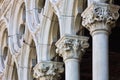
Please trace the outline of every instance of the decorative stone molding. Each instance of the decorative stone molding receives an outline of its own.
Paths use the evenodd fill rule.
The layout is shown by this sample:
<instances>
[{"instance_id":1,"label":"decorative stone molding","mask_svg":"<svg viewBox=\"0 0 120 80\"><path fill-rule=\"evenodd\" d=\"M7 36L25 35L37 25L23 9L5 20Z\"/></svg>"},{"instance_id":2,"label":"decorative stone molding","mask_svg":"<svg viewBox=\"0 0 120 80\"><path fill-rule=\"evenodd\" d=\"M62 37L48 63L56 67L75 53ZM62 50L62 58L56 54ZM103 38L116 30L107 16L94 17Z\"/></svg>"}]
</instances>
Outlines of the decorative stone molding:
<instances>
[{"instance_id":1,"label":"decorative stone molding","mask_svg":"<svg viewBox=\"0 0 120 80\"><path fill-rule=\"evenodd\" d=\"M43 15L45 14L42 14L46 12L44 11L45 9L46 10L45 6L46 0L26 0L26 20L28 24L28 27L31 33L37 33L35 32L39 31L42 21L44 17ZM42 9L44 8L44 10Z\"/></svg>"},{"instance_id":2,"label":"decorative stone molding","mask_svg":"<svg viewBox=\"0 0 120 80\"><path fill-rule=\"evenodd\" d=\"M3 3L0 3L0 18L3 14L4 13L6 12L4 11L8 11L6 9L11 6L10 5L11 0L3 0L3 2L1 1Z\"/></svg>"},{"instance_id":3,"label":"decorative stone molding","mask_svg":"<svg viewBox=\"0 0 120 80\"><path fill-rule=\"evenodd\" d=\"M25 8L26 10L24 2L22 1L18 2L13 4L17 4L14 6L17 8L13 8L10 10L14 12L13 13L10 17L10 21L12 21L8 28L9 33L8 36L9 46L11 53L11 54L16 55L18 55L19 54L21 49L23 45L24 37L25 39L25 35L26 29L25 31L26 27L25 29L26 25L26 15L25 12L26 12ZM12 16L15 15L17 16Z\"/></svg>"},{"instance_id":4,"label":"decorative stone molding","mask_svg":"<svg viewBox=\"0 0 120 80\"><path fill-rule=\"evenodd\" d=\"M91 31L89 32L92 32L99 29L99 30L103 30L110 31L111 28L113 27L115 26L113 26L116 20L118 19L119 15L118 11L120 7L115 5L102 3L92 3L94 4L90 4L92 5L88 7L81 15L83 17L82 24L84 26L89 30ZM103 24L100 26L96 26L96 24ZM103 26L106 25L108 26Z\"/></svg>"},{"instance_id":5,"label":"decorative stone molding","mask_svg":"<svg viewBox=\"0 0 120 80\"><path fill-rule=\"evenodd\" d=\"M60 54L59 55L63 57L64 60L69 59L74 59L72 58L77 59L78 59L82 56L82 52L84 52L86 48L90 47L89 46L88 42L87 42L89 38L88 37L73 35L66 35L64 36L59 40L58 41L55 45L57 46L56 52Z\"/></svg>"},{"instance_id":6,"label":"decorative stone molding","mask_svg":"<svg viewBox=\"0 0 120 80\"><path fill-rule=\"evenodd\" d=\"M51 3L54 8L55 11L58 16L60 16L61 13L63 9L64 4L64 0L50 0Z\"/></svg>"},{"instance_id":7,"label":"decorative stone molding","mask_svg":"<svg viewBox=\"0 0 120 80\"><path fill-rule=\"evenodd\" d=\"M38 78L48 80L59 80L60 78L60 73L63 73L64 72L63 63L61 62L57 62L47 61L45 62L41 62L38 64L33 68L34 72L33 76L36 78Z\"/></svg>"}]
</instances>

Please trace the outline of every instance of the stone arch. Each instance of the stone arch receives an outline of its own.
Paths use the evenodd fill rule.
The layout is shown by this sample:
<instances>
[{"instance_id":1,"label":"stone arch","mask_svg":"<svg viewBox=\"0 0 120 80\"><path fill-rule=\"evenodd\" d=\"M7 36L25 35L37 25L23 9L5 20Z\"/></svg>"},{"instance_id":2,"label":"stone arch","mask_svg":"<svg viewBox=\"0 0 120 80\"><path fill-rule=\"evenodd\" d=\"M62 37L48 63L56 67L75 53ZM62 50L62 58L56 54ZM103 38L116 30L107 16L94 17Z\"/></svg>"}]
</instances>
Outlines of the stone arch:
<instances>
[{"instance_id":1,"label":"stone arch","mask_svg":"<svg viewBox=\"0 0 120 80\"><path fill-rule=\"evenodd\" d=\"M36 3L37 4L39 5L36 5L36 8L38 8L38 12L39 14L44 7L45 5L45 0L37 0Z\"/></svg>"},{"instance_id":2,"label":"stone arch","mask_svg":"<svg viewBox=\"0 0 120 80\"><path fill-rule=\"evenodd\" d=\"M28 66L30 69L28 73L28 78L29 80L33 80L34 79L33 74L33 68L37 63L37 54L35 44L33 40L32 41L30 45L30 49L28 61Z\"/></svg>"},{"instance_id":3,"label":"stone arch","mask_svg":"<svg viewBox=\"0 0 120 80\"><path fill-rule=\"evenodd\" d=\"M0 19L0 30L1 32L0 32L0 37L2 38L0 39L0 79L4 76L4 71L5 71L5 62L7 62L6 57L8 56L6 55L7 53L4 54L4 51L3 51L6 46L8 48L8 41L7 41L8 39L7 38L8 38L8 31L7 28L8 28L8 24L7 24L8 23L7 20L3 17ZM4 55L4 58L3 58ZM4 58L5 58L5 59Z\"/></svg>"},{"instance_id":4,"label":"stone arch","mask_svg":"<svg viewBox=\"0 0 120 80\"><path fill-rule=\"evenodd\" d=\"M3 60L5 61L8 54L8 50L9 50L7 46L5 48L4 46L3 53Z\"/></svg>"},{"instance_id":5,"label":"stone arch","mask_svg":"<svg viewBox=\"0 0 120 80\"><path fill-rule=\"evenodd\" d=\"M54 1L55 0L50 0L51 4L51 5L53 8L54 13L58 16L58 18L60 26L60 33L61 37L65 35L66 34L74 34L75 35L78 30L76 30L80 27L78 25L77 28L75 24L76 18L78 12L77 8L78 10L77 6L78 7L77 5L79 1L80 0L71 1L71 3L68 2L70 1L68 0L69 1L60 0L62 1L58 0ZM67 4L66 6L66 3L68 3L70 4Z\"/></svg>"},{"instance_id":6,"label":"stone arch","mask_svg":"<svg viewBox=\"0 0 120 80\"><path fill-rule=\"evenodd\" d=\"M8 54L8 47L5 47L3 51L3 60L6 61L6 58ZM5 63L4 62L4 64L5 64Z\"/></svg>"},{"instance_id":7,"label":"stone arch","mask_svg":"<svg viewBox=\"0 0 120 80\"><path fill-rule=\"evenodd\" d=\"M0 45L2 45L2 40L4 36L3 36L6 31L7 33L7 38L9 33L8 32L8 25L9 27L7 20L4 18L3 17L0 21L0 31L1 31L0 35L2 39L0 39Z\"/></svg>"},{"instance_id":8,"label":"stone arch","mask_svg":"<svg viewBox=\"0 0 120 80\"><path fill-rule=\"evenodd\" d=\"M47 55L49 52L49 47L48 40L50 25L48 24L51 24L52 20L53 11L51 7L50 8L50 4L48 0L45 1L45 2L44 8L45 9L42 8L40 15L42 16L38 19L43 20L39 22L41 23L38 23L32 22L36 25L32 26L31 27L31 22L29 22L28 27L30 31L31 32L36 45L37 50L38 62L40 62L42 60L49 60L49 56L48 58L49 54L47 57ZM34 15L32 15L34 12L34 10L32 10L31 15L28 14L31 7L29 7L31 6L27 4L31 4L30 0L29 2L28 0L29 3L26 3L27 7L27 11L28 10L26 14L28 15L27 21L33 19L35 22L34 18L35 19ZM49 7L47 8L45 8L45 7ZM34 4L34 1L33 2Z\"/></svg>"},{"instance_id":9,"label":"stone arch","mask_svg":"<svg viewBox=\"0 0 120 80\"><path fill-rule=\"evenodd\" d=\"M2 43L1 44L3 48L6 47L8 47L8 31L6 27L5 30L3 32L2 37L2 41L1 39Z\"/></svg>"},{"instance_id":10,"label":"stone arch","mask_svg":"<svg viewBox=\"0 0 120 80\"><path fill-rule=\"evenodd\" d=\"M53 60L57 57L59 56L56 56L56 48L55 44L58 40L60 37L60 27L57 15L54 13L53 12L52 21L50 25L49 36L48 37L49 41L48 39L49 42L48 42L50 45L49 49L50 47L50 59Z\"/></svg>"},{"instance_id":11,"label":"stone arch","mask_svg":"<svg viewBox=\"0 0 120 80\"><path fill-rule=\"evenodd\" d=\"M55 52L55 48L53 51L53 46L54 47L56 46L54 45L56 41L60 38L59 23L57 15L52 12L50 13L48 14L50 15L46 15L50 17L44 17L44 18L46 21L42 24L45 24L41 27L40 32L37 37L39 37L39 43L37 45L37 50L39 50L38 55L39 53L38 57L41 59L39 60L38 61L38 65L39 63L39 62L50 61L54 58L53 57L57 56L56 55L54 52ZM57 60L52 60L55 61L57 62ZM46 24L48 25L45 25ZM53 55L52 53L53 52Z\"/></svg>"},{"instance_id":12,"label":"stone arch","mask_svg":"<svg viewBox=\"0 0 120 80\"><path fill-rule=\"evenodd\" d=\"M15 62L12 56L8 47L6 47L3 49L8 51L5 51L7 55L6 57L4 70L2 79L5 80L9 80L7 79L12 80L14 80L12 78L13 66ZM4 52L4 54L5 54L5 53Z\"/></svg>"},{"instance_id":13,"label":"stone arch","mask_svg":"<svg viewBox=\"0 0 120 80\"><path fill-rule=\"evenodd\" d=\"M12 64L13 66L12 62L13 62L11 54L9 49L8 42L8 31L5 25L3 28L2 26L2 30L1 33L2 31L1 35L1 39L2 37L1 42L3 43L0 44L1 48L1 55L2 57L0 61L2 61L2 64L1 63L0 66L1 64L3 68L3 74L2 79L5 80L11 79L11 74L13 69Z\"/></svg>"},{"instance_id":14,"label":"stone arch","mask_svg":"<svg viewBox=\"0 0 120 80\"><path fill-rule=\"evenodd\" d=\"M52 41L51 43L49 38L50 38L51 31L50 30L52 29L52 25L53 26L57 23L58 26L59 24L60 23L56 20L59 20L56 18L58 18L53 12L52 9L48 10L49 14L46 14L43 19L46 20L47 19L46 23L44 20L43 23L41 26L41 28L38 34L40 36L38 40L39 40L38 44L39 52L37 53L40 53L39 58L40 56L39 61L44 61L48 60L49 62L50 58L50 48L52 44ZM56 30L58 27L55 27ZM48 16L50 17L45 17ZM56 32L55 29L54 31Z\"/></svg>"},{"instance_id":15,"label":"stone arch","mask_svg":"<svg viewBox=\"0 0 120 80\"><path fill-rule=\"evenodd\" d=\"M24 24L20 24L19 30L20 38L20 40L25 33L25 25Z\"/></svg>"},{"instance_id":16,"label":"stone arch","mask_svg":"<svg viewBox=\"0 0 120 80\"><path fill-rule=\"evenodd\" d=\"M2 39L1 48L2 46L2 54L4 63L4 67L6 63L6 59L8 54L8 32L6 28L3 32Z\"/></svg>"},{"instance_id":17,"label":"stone arch","mask_svg":"<svg viewBox=\"0 0 120 80\"><path fill-rule=\"evenodd\" d=\"M53 12L52 18L52 22L51 22L49 31L48 42L50 45L49 50L50 60L56 62L63 62L63 58L59 56L60 55L56 53L56 50L57 46L56 48L55 43L59 40L61 36L60 31L61 33L60 28L60 26L58 16L54 13ZM65 80L65 72L61 74L62 78L61 80Z\"/></svg>"},{"instance_id":18,"label":"stone arch","mask_svg":"<svg viewBox=\"0 0 120 80\"><path fill-rule=\"evenodd\" d=\"M45 4L49 1L45 0L26 0L26 4L25 2L27 9L26 8L27 12L26 15L27 21L28 25L27 23L29 29L31 33L35 33L40 27L40 22L41 24L43 10L45 6Z\"/></svg>"},{"instance_id":19,"label":"stone arch","mask_svg":"<svg viewBox=\"0 0 120 80\"><path fill-rule=\"evenodd\" d=\"M20 80L18 78L18 74L16 64L14 63L12 74L12 76L11 80Z\"/></svg>"},{"instance_id":20,"label":"stone arch","mask_svg":"<svg viewBox=\"0 0 120 80\"><path fill-rule=\"evenodd\" d=\"M33 76L32 78L32 67L34 66L31 65L32 63L31 64L32 60L33 57L33 59L36 58L37 61L37 58L38 57L36 53L36 46L34 42L33 38L29 31L27 29L27 34L24 40L24 43L21 49L21 53L19 54L21 54L19 60L18 70L19 76L23 76L18 78L20 79L18 80L32 80ZM36 56L37 57L34 57L32 56Z\"/></svg>"},{"instance_id":21,"label":"stone arch","mask_svg":"<svg viewBox=\"0 0 120 80\"><path fill-rule=\"evenodd\" d=\"M75 26L74 30L77 36L78 35L82 35L83 33L83 27L81 23L82 19L81 14L87 6L87 0L77 0L76 5L76 11L75 22Z\"/></svg>"},{"instance_id":22,"label":"stone arch","mask_svg":"<svg viewBox=\"0 0 120 80\"><path fill-rule=\"evenodd\" d=\"M5 68L5 65L7 60L6 60L8 49L8 32L6 27L6 23L5 25L4 21L2 25L0 25L1 27L1 33L0 34L1 38L0 43L0 66L1 64L0 68L0 72L4 72ZM7 50L7 51L6 52L6 50Z\"/></svg>"},{"instance_id":23,"label":"stone arch","mask_svg":"<svg viewBox=\"0 0 120 80\"><path fill-rule=\"evenodd\" d=\"M23 0L21 1L14 4L16 5L13 5L13 7L12 11L13 11L11 15L11 20L12 18L11 23L11 24L9 28L9 42L10 50L12 54L19 53L20 50L23 44L24 35L26 34L26 9L24 1Z\"/></svg>"}]
</instances>

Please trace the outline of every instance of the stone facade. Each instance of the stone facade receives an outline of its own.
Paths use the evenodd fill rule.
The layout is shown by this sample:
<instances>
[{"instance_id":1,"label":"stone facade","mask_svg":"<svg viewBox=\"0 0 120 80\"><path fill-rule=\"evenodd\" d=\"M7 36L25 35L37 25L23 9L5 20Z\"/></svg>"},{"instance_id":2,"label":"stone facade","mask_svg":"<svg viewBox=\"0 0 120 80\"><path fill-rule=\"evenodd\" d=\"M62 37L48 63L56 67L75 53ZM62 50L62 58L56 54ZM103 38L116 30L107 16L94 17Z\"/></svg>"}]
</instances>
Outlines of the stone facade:
<instances>
[{"instance_id":1,"label":"stone facade","mask_svg":"<svg viewBox=\"0 0 120 80\"><path fill-rule=\"evenodd\" d=\"M108 37L110 33L112 33L111 29L115 27L115 24L119 17L119 5L114 4L116 0L0 0L0 80L64 80L63 76L67 80L80 80L80 63L84 54L89 46L89 37L83 34L85 29L86 28L90 33L93 39L92 41L93 43L92 49L93 51L93 63L92 61L93 66L92 71L93 69L93 77L92 75L93 80L109 80L108 59ZM98 57L102 57L101 59Z\"/></svg>"}]
</instances>

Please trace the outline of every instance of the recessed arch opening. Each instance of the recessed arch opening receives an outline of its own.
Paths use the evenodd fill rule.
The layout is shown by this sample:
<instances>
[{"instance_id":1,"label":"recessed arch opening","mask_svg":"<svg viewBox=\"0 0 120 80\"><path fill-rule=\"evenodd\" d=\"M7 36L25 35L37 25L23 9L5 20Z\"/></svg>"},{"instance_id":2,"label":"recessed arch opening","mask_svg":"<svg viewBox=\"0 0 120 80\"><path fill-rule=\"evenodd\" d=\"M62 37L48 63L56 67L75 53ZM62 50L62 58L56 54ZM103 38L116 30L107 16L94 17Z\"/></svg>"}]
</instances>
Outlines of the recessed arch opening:
<instances>
[{"instance_id":1,"label":"recessed arch opening","mask_svg":"<svg viewBox=\"0 0 120 80\"><path fill-rule=\"evenodd\" d=\"M2 36L1 40L2 38L2 45L1 43L2 51L2 56L3 58L2 57L3 64L2 64L5 69L5 65L7 60L6 60L8 53L8 32L6 27L3 32Z\"/></svg>"},{"instance_id":2,"label":"recessed arch opening","mask_svg":"<svg viewBox=\"0 0 120 80\"><path fill-rule=\"evenodd\" d=\"M56 14L54 13L53 12L53 14L51 22L50 31L49 35L50 33L49 38L49 44L51 44L50 49L50 53L51 59L52 61L54 56L55 58L56 52L55 53L56 48L55 44L60 38L60 31L58 18Z\"/></svg>"},{"instance_id":3,"label":"recessed arch opening","mask_svg":"<svg viewBox=\"0 0 120 80\"><path fill-rule=\"evenodd\" d=\"M28 66L30 70L29 71L29 75L28 76L29 80L38 80L34 78L33 75L33 69L37 63L37 56L36 47L34 42L33 39L30 45L30 51L29 55Z\"/></svg>"},{"instance_id":4,"label":"recessed arch opening","mask_svg":"<svg viewBox=\"0 0 120 80\"><path fill-rule=\"evenodd\" d=\"M56 51L57 46L56 48L55 44L60 38L60 27L58 17L54 12L53 15L54 16L52 16L50 28L49 37L50 51L50 60L52 61L59 62L63 62L63 58L59 56L58 52L57 54ZM61 80L65 80L65 72L62 74L60 75L62 76Z\"/></svg>"},{"instance_id":5,"label":"recessed arch opening","mask_svg":"<svg viewBox=\"0 0 120 80\"><path fill-rule=\"evenodd\" d=\"M8 32L7 28L3 31L2 40L2 45L1 43L2 47L8 46Z\"/></svg>"},{"instance_id":6,"label":"recessed arch opening","mask_svg":"<svg viewBox=\"0 0 120 80\"><path fill-rule=\"evenodd\" d=\"M26 21L26 12L25 3L23 3L22 6L23 7L22 10L22 18L24 24Z\"/></svg>"},{"instance_id":7,"label":"recessed arch opening","mask_svg":"<svg viewBox=\"0 0 120 80\"><path fill-rule=\"evenodd\" d=\"M36 8L38 11L38 13L41 13L41 10L44 8L45 4L45 0L36 0Z\"/></svg>"},{"instance_id":8,"label":"recessed arch opening","mask_svg":"<svg viewBox=\"0 0 120 80\"><path fill-rule=\"evenodd\" d=\"M12 75L12 79L10 80L18 80L18 74L16 64L14 63Z\"/></svg>"},{"instance_id":9,"label":"recessed arch opening","mask_svg":"<svg viewBox=\"0 0 120 80\"><path fill-rule=\"evenodd\" d=\"M14 63L12 75L12 79L10 80L18 80L18 74L16 64Z\"/></svg>"},{"instance_id":10,"label":"recessed arch opening","mask_svg":"<svg viewBox=\"0 0 120 80\"><path fill-rule=\"evenodd\" d=\"M15 26L19 26L17 27L16 28L14 32L16 32L13 34L17 34L17 38L18 42L17 42L20 49L23 44L24 34L25 36L26 30L26 10L25 3L22 3L20 7L20 10L18 11L18 15L17 19L16 17L17 21Z\"/></svg>"},{"instance_id":11,"label":"recessed arch opening","mask_svg":"<svg viewBox=\"0 0 120 80\"><path fill-rule=\"evenodd\" d=\"M20 24L19 34L20 36L20 40L22 38L25 33L25 24Z\"/></svg>"},{"instance_id":12,"label":"recessed arch opening","mask_svg":"<svg viewBox=\"0 0 120 80\"><path fill-rule=\"evenodd\" d=\"M18 19L19 23L18 24L20 28L19 27L19 31L23 33L23 29L24 29L24 33L25 33L25 29L26 21L26 11L25 4L24 2L21 6L18 16L20 17Z\"/></svg>"},{"instance_id":13,"label":"recessed arch opening","mask_svg":"<svg viewBox=\"0 0 120 80\"><path fill-rule=\"evenodd\" d=\"M8 47L5 47L3 51L3 58L5 62L6 60L6 59L8 52Z\"/></svg>"}]
</instances>

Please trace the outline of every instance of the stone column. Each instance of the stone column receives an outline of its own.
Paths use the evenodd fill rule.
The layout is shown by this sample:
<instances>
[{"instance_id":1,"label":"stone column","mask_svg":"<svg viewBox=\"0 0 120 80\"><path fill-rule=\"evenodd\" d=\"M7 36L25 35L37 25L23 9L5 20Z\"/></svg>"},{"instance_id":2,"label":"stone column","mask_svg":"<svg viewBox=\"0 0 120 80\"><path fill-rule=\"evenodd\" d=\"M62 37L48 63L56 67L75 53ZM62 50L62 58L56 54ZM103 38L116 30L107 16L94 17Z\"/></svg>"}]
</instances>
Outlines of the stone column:
<instances>
[{"instance_id":1,"label":"stone column","mask_svg":"<svg viewBox=\"0 0 120 80\"><path fill-rule=\"evenodd\" d=\"M45 62L41 62L38 64L33 68L34 72L33 76L38 79L41 80L59 80L60 78L60 73L63 73L64 71L63 63L61 62L57 62L47 61L43 61Z\"/></svg>"},{"instance_id":2,"label":"stone column","mask_svg":"<svg viewBox=\"0 0 120 80\"><path fill-rule=\"evenodd\" d=\"M86 9L82 14L83 19L82 24L83 26L89 30L91 35L92 35L93 43L92 42L93 46L93 59L92 61L93 65L92 69L93 67L93 80L109 80L109 73L108 69L109 71L108 64L108 36L111 31L111 30L114 26L115 21L118 19L119 15L118 11L119 9L119 7L115 5L108 4L102 3L94 3Z\"/></svg>"},{"instance_id":3,"label":"stone column","mask_svg":"<svg viewBox=\"0 0 120 80\"><path fill-rule=\"evenodd\" d=\"M80 67L79 62L84 51L86 51L83 49L88 48L89 44L87 43L88 39L88 37L81 36L71 35L66 35L64 36L59 40L58 41L56 44L57 47L56 52L60 54L59 55L63 57L65 64L65 71L66 69L65 74L66 79L64 80L80 80Z\"/></svg>"}]
</instances>

